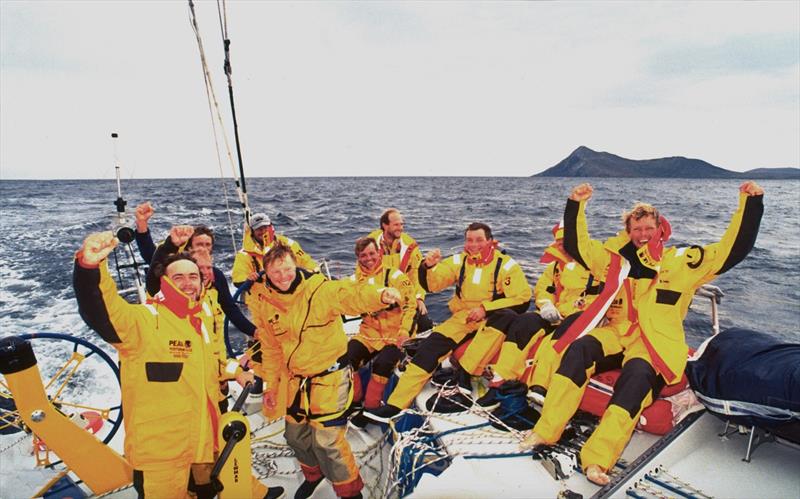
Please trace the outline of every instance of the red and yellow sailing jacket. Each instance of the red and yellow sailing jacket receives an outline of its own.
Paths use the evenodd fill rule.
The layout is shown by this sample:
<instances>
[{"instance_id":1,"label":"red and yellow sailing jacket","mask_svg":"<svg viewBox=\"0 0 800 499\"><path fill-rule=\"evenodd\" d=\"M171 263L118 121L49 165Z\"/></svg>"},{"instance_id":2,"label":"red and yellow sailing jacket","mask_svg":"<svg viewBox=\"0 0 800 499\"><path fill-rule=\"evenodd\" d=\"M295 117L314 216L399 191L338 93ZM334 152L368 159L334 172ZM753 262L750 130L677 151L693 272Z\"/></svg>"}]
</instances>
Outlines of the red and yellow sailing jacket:
<instances>
[{"instance_id":1,"label":"red and yellow sailing jacket","mask_svg":"<svg viewBox=\"0 0 800 499\"><path fill-rule=\"evenodd\" d=\"M148 470L187 466L192 463L213 462L219 417L218 398L220 377L236 375L238 367L235 361L225 359L213 337L214 315L206 299L194 301L180 291L165 276L162 280L161 290L148 305L132 305L121 298L104 262L97 268L82 268L76 261L74 276L74 285L80 313L88 325L119 352L121 368L122 401L125 429L125 456L135 469Z\"/></svg>"},{"instance_id":2,"label":"red and yellow sailing jacket","mask_svg":"<svg viewBox=\"0 0 800 499\"><path fill-rule=\"evenodd\" d=\"M719 242L703 246L677 247L665 247L660 258L651 255L647 244L637 250L626 233L622 232L602 243L590 238L585 215L585 203L568 200L564 218L565 231L564 246L578 261L582 262L596 275L604 275L605 286L609 286L608 272L612 261L625 259L631 267L607 313L610 326L615 327L620 335L623 346L629 345L641 337L656 371L670 384L678 382L686 364L688 349L682 324L697 288L711 281L743 260L755 243L763 210L763 196L749 196L740 193L738 206L725 233Z\"/></svg>"},{"instance_id":3,"label":"red and yellow sailing jacket","mask_svg":"<svg viewBox=\"0 0 800 499\"><path fill-rule=\"evenodd\" d=\"M382 264L368 273L358 264L355 273L349 277L352 282L365 282L371 285L382 287L393 287L399 290L402 296L402 305L370 313L362 314L362 321L356 338L373 350L380 350L387 344L395 344L398 339L409 337L416 310L416 304L415 288L409 277L396 268L385 268Z\"/></svg>"},{"instance_id":4,"label":"red and yellow sailing jacket","mask_svg":"<svg viewBox=\"0 0 800 499\"><path fill-rule=\"evenodd\" d=\"M422 254L416 241L404 231L400 238L393 241L391 247L387 247L383 234L382 229L377 229L366 236L375 240L382 253L382 264L384 268L393 268L398 269L409 277L415 287L416 298L424 300L426 292L419 284L418 272L423 258Z\"/></svg>"},{"instance_id":5,"label":"red and yellow sailing jacket","mask_svg":"<svg viewBox=\"0 0 800 499\"><path fill-rule=\"evenodd\" d=\"M448 303L448 307L453 314L480 306L487 312L526 304L530 301L532 294L531 289L521 268L514 259L494 248L489 258L485 258L481 255L470 255L465 252L458 253L442 260L433 267L420 272L420 284L430 292L437 292L452 285L456 286L455 293Z\"/></svg>"}]
</instances>

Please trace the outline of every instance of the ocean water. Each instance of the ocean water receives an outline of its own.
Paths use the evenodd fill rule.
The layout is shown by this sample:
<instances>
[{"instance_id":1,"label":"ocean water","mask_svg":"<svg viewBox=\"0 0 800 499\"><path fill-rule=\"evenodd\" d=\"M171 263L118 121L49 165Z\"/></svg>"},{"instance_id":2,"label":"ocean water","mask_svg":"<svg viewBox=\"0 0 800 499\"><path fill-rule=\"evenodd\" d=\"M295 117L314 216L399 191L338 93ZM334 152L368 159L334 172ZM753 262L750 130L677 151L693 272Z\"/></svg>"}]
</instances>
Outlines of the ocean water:
<instances>
[{"instance_id":1,"label":"ocean water","mask_svg":"<svg viewBox=\"0 0 800 499\"><path fill-rule=\"evenodd\" d=\"M247 181L251 207L269 214L278 231L298 241L317 260L327 259L334 277L351 274L354 266L353 242L378 226L378 217L386 207L395 206L405 215L406 231L418 240L423 251L438 247L446 254L461 250L465 225L476 220L490 224L497 239L522 266L533 287L544 266L537 261L551 238L550 227L560 219L568 193L577 180L564 178L254 178ZM71 285L72 258L87 233L110 229L117 187L114 180L1 181L0 188L0 336L36 331L64 332L92 340L98 339L79 318ZM746 260L713 282L725 292L721 307L721 328L736 326L765 331L797 343L800 337L800 181L763 181L766 208L756 246ZM636 199L656 204L673 225L672 245L707 244L720 239L737 204L738 180L588 179L596 189L588 208L590 231L598 240L613 235L621 226L620 213ZM123 192L131 212L137 203L149 200L157 209L150 226L155 238L164 238L172 224L207 224L216 231L215 264L228 273L234 259L233 241L241 241L241 216L231 182L217 179L123 180ZM688 342L694 347L709 334L708 301L696 299L685 322ZM427 304L435 322L447 318L446 302L452 290L428 297ZM227 204L223 186L229 193Z\"/></svg>"}]
</instances>

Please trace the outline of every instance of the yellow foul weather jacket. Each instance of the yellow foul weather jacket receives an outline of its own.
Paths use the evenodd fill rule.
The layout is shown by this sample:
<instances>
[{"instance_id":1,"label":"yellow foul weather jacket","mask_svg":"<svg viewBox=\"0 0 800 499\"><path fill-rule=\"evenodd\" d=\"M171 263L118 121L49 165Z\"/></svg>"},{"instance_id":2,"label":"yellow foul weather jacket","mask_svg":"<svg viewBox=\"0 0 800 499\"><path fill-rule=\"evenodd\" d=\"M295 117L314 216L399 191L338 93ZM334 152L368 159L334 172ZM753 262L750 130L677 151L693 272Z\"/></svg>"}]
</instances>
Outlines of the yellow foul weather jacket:
<instances>
[{"instance_id":1,"label":"yellow foul weather jacket","mask_svg":"<svg viewBox=\"0 0 800 499\"><path fill-rule=\"evenodd\" d=\"M367 236L375 240L382 253L382 265L386 268L393 268L398 269L409 277L414 285L417 299L424 299L426 294L424 289L420 286L419 281L418 273L423 257L418 244L413 238L404 232L399 239L393 241L391 247L387 247L382 230L379 229L372 232Z\"/></svg>"},{"instance_id":2,"label":"yellow foul weather jacket","mask_svg":"<svg viewBox=\"0 0 800 499\"><path fill-rule=\"evenodd\" d=\"M256 335L261 342L263 360L260 373L266 384L265 390L278 390L283 369L294 382L289 382L289 404L293 402L295 392L299 389L297 384L311 383L309 401L302 407L310 417L324 415L316 420L336 419L347 406L336 392L332 393L310 379L329 373L337 373L346 364L347 341L341 315L359 315L365 312L376 312L387 306L381 302L382 287L346 280L328 281L322 275L298 269L296 278L290 289L284 293L269 286L253 305L253 317L258 329ZM340 383L332 382L331 389L336 388Z\"/></svg>"},{"instance_id":3,"label":"yellow foul weather jacket","mask_svg":"<svg viewBox=\"0 0 800 499\"><path fill-rule=\"evenodd\" d=\"M594 299L597 295L600 283L594 280L591 273L584 267L575 261L567 254L551 244L546 250L544 259L551 260L538 280L534 288L534 297L536 305L540 307L547 300L555 305L562 317L567 317L586 308Z\"/></svg>"},{"instance_id":4,"label":"yellow foul weather jacket","mask_svg":"<svg viewBox=\"0 0 800 499\"><path fill-rule=\"evenodd\" d=\"M74 285L81 315L90 327L96 331L118 351L121 363L122 402L125 428L125 455L134 468L144 471L186 466L192 463L213 462L219 411L217 404L220 378L226 373L232 377L239 368L235 361L226 362L213 338L214 314L206 300L194 301L177 289L167 277L163 278L160 292L147 305L132 305L121 298L104 262L97 268L85 268L75 262Z\"/></svg>"},{"instance_id":5,"label":"yellow foul weather jacket","mask_svg":"<svg viewBox=\"0 0 800 499\"><path fill-rule=\"evenodd\" d=\"M626 232L621 232L604 243L590 239L585 214L585 202L568 201L565 213L565 247L570 236L570 227L575 227L574 239L579 253L575 258L587 264L594 275L605 275L614 254L620 255L632 262L632 268L640 269L636 275L631 271L607 314L625 346L640 338L655 370L670 384L678 382L686 364L688 348L682 323L697 288L709 282L744 259L754 245L763 211L763 196L749 196L740 193L738 206L727 229L719 242L703 246L677 247L665 247L660 260L651 255L647 245L636 250Z\"/></svg>"},{"instance_id":6,"label":"yellow foul weather jacket","mask_svg":"<svg viewBox=\"0 0 800 499\"><path fill-rule=\"evenodd\" d=\"M420 279L424 279L423 286L430 292L436 292L456 284L455 293L448 303L448 307L453 314L480 306L487 312L524 304L530 301L532 294L531 289L520 266L514 259L494 248L491 258L485 260L479 255L472 256L464 252L455 254L441 261L435 266L420 273Z\"/></svg>"},{"instance_id":7,"label":"yellow foul weather jacket","mask_svg":"<svg viewBox=\"0 0 800 499\"><path fill-rule=\"evenodd\" d=\"M354 275L349 276L352 282L362 282L381 287L393 287L399 290L402 296L402 305L370 313L362 314L362 320L358 334L355 338L374 350L380 350L387 344L395 344L398 339L408 339L416 310L416 300L414 286L409 277L399 270L394 268L384 268L383 264L367 274L359 264Z\"/></svg>"}]
</instances>

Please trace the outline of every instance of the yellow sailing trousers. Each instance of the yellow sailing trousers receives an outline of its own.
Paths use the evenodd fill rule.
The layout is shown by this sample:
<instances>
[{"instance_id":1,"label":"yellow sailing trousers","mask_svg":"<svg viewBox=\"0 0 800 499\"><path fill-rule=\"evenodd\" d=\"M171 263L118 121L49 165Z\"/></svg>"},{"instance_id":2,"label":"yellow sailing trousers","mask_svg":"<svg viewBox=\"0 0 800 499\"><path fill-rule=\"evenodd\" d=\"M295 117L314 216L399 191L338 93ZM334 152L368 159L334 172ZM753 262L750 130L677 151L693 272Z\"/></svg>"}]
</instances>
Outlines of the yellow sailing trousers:
<instances>
[{"instance_id":1,"label":"yellow sailing trousers","mask_svg":"<svg viewBox=\"0 0 800 499\"><path fill-rule=\"evenodd\" d=\"M142 471L134 470L134 487L139 497L150 498L187 498L191 497L188 493L189 476L191 475L194 483L193 490L197 499L203 499L216 497L216 492L211 483L211 472L215 463L193 463L190 468L183 468L167 467L163 469ZM268 491L268 487L261 483L255 476L251 476L251 485L252 497L257 498L264 497Z\"/></svg>"},{"instance_id":2,"label":"yellow sailing trousers","mask_svg":"<svg viewBox=\"0 0 800 499\"><path fill-rule=\"evenodd\" d=\"M487 324L480 328L470 342L460 359L459 363L463 369L472 375L478 376L482 374L485 368L498 352L503 344L505 337L505 333Z\"/></svg>"},{"instance_id":3,"label":"yellow sailing trousers","mask_svg":"<svg viewBox=\"0 0 800 499\"><path fill-rule=\"evenodd\" d=\"M643 342L638 336L620 338L613 327L603 327L594 330L568 347L550 385L541 416L533 431L549 443L554 443L560 438L565 426L577 409L591 376L595 373L622 366L622 372L615 386L614 393L600 423L584 446L581 453L581 464L584 469L593 463L605 471L611 468L618 459L631 436L642 410L652 402L654 393L658 393L664 385L664 380L655 372Z\"/></svg>"},{"instance_id":4,"label":"yellow sailing trousers","mask_svg":"<svg viewBox=\"0 0 800 499\"><path fill-rule=\"evenodd\" d=\"M518 380L526 382L526 380L521 379L525 370L530 351L545 334L545 330L541 329L534 334L530 338L522 348L514 341L506 341L502 344L500 356L493 368L495 373L505 380Z\"/></svg>"},{"instance_id":5,"label":"yellow sailing trousers","mask_svg":"<svg viewBox=\"0 0 800 499\"><path fill-rule=\"evenodd\" d=\"M350 446L345 437L346 427L342 425L328 426L307 420L299 421L288 415L285 420L285 437L288 444L294 451L306 480L315 481L324 477L331 481L336 494L343 497L354 496L363 488L363 483Z\"/></svg>"},{"instance_id":6,"label":"yellow sailing trousers","mask_svg":"<svg viewBox=\"0 0 800 499\"><path fill-rule=\"evenodd\" d=\"M438 365L471 333L477 330L484 325L485 321L477 322L466 322L470 310L464 310L456 313L443 323L436 326L433 333L422 341L417 352L400 377L397 384L387 402L390 405L403 409L409 407L416 396L422 389L427 382Z\"/></svg>"},{"instance_id":7,"label":"yellow sailing trousers","mask_svg":"<svg viewBox=\"0 0 800 499\"><path fill-rule=\"evenodd\" d=\"M551 328L550 324L546 321L536 312L528 312L520 314L509 310L496 313L486 324L490 326L495 326L503 332L505 337L500 350L500 355L493 368L496 375L506 380L517 380L526 381L521 379L525 371L530 351Z\"/></svg>"},{"instance_id":8,"label":"yellow sailing trousers","mask_svg":"<svg viewBox=\"0 0 800 499\"><path fill-rule=\"evenodd\" d=\"M551 334L543 337L535 353L534 362L535 367L529 379L525 381L528 386L539 386L545 389L549 388L552 377L558 367L562 357L553 347L556 341Z\"/></svg>"}]
</instances>

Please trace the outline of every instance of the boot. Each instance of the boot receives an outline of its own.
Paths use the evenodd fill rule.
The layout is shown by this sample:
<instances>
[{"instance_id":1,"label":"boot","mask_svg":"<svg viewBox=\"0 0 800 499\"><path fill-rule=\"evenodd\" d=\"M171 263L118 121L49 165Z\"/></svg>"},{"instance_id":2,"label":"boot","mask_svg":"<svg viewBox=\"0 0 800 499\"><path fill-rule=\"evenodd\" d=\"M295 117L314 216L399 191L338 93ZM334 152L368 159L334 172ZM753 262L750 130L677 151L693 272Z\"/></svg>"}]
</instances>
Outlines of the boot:
<instances>
[{"instance_id":1,"label":"boot","mask_svg":"<svg viewBox=\"0 0 800 499\"><path fill-rule=\"evenodd\" d=\"M311 481L305 480L300 486L296 492L294 498L297 499L306 499L310 497L314 492L318 485L323 481L324 477L320 477L317 481Z\"/></svg>"},{"instance_id":2,"label":"boot","mask_svg":"<svg viewBox=\"0 0 800 499\"><path fill-rule=\"evenodd\" d=\"M263 499L281 499L285 497L285 492L284 488L279 486L269 487L266 494Z\"/></svg>"},{"instance_id":3,"label":"boot","mask_svg":"<svg viewBox=\"0 0 800 499\"><path fill-rule=\"evenodd\" d=\"M364 416L374 421L381 423L387 423L403 411L399 408L389 404L373 409L368 409L363 412Z\"/></svg>"}]
</instances>

